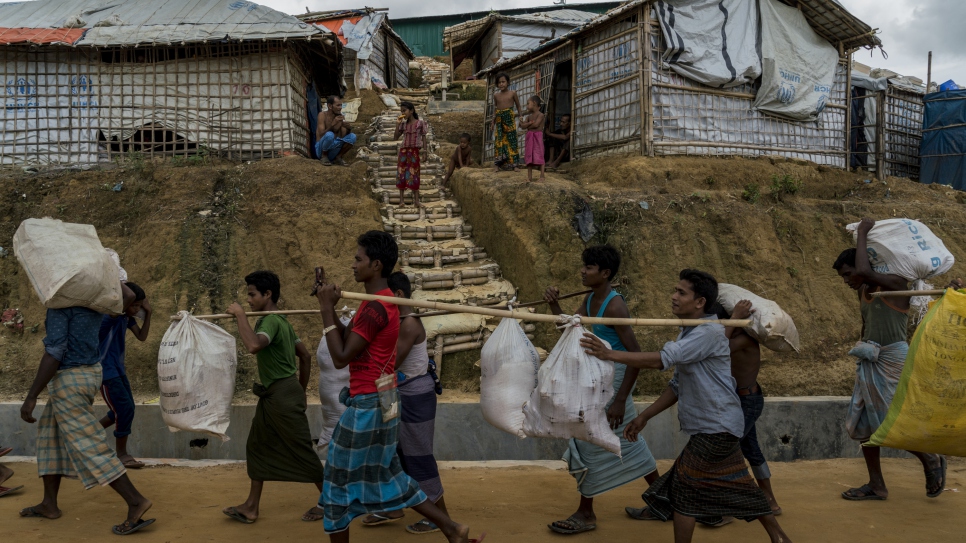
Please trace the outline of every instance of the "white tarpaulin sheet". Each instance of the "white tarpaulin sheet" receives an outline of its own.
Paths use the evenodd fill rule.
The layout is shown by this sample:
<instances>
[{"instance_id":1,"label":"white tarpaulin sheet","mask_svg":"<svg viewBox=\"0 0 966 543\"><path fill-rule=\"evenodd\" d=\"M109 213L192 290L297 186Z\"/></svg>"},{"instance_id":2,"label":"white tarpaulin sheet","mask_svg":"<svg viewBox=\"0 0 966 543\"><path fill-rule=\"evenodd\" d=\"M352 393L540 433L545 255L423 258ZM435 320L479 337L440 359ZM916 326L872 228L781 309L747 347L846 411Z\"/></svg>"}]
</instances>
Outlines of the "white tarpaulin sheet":
<instances>
[{"instance_id":1,"label":"white tarpaulin sheet","mask_svg":"<svg viewBox=\"0 0 966 543\"><path fill-rule=\"evenodd\" d=\"M839 57L837 49L816 33L799 10L785 5L777 0L759 0L762 34L762 81L754 103L756 109L794 120L805 121L815 121L824 109L829 98Z\"/></svg>"},{"instance_id":2,"label":"white tarpaulin sheet","mask_svg":"<svg viewBox=\"0 0 966 543\"><path fill-rule=\"evenodd\" d=\"M341 33L346 40L345 47L357 52L356 55L359 60L368 60L373 51L373 38L377 33L386 14L379 12L375 12L366 15L360 19L357 23L353 24L350 20L346 19L341 28Z\"/></svg>"},{"instance_id":3,"label":"white tarpaulin sheet","mask_svg":"<svg viewBox=\"0 0 966 543\"><path fill-rule=\"evenodd\" d=\"M511 58L535 48L548 39L562 36L572 30L572 26L559 25L529 24L506 21L502 26L502 50L504 59Z\"/></svg>"},{"instance_id":4,"label":"white tarpaulin sheet","mask_svg":"<svg viewBox=\"0 0 966 543\"><path fill-rule=\"evenodd\" d=\"M745 0L668 0L656 2L655 10L667 47L662 59L670 68L681 75L709 86L719 88L729 88L752 82L761 74L761 63L759 58L758 17L756 2Z\"/></svg>"}]
</instances>

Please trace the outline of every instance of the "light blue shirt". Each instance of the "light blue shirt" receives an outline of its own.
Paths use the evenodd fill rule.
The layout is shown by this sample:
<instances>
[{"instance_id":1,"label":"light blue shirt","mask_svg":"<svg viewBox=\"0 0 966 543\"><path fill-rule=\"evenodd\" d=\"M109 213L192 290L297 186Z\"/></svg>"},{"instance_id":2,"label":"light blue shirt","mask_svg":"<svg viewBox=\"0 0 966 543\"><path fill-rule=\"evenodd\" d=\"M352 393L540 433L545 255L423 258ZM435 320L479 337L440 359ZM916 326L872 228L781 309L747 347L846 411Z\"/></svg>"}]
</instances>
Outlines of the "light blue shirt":
<instances>
[{"instance_id":1,"label":"light blue shirt","mask_svg":"<svg viewBox=\"0 0 966 543\"><path fill-rule=\"evenodd\" d=\"M690 435L728 433L741 439L744 429L744 421L739 398L736 392L736 382L732 376L729 344L722 325L716 323L690 327L683 327L676 341L666 343L660 352L664 370L674 367L674 374L669 384L678 398L678 416L681 430ZM706 315L703 319L717 319L715 315Z\"/></svg>"}]
</instances>

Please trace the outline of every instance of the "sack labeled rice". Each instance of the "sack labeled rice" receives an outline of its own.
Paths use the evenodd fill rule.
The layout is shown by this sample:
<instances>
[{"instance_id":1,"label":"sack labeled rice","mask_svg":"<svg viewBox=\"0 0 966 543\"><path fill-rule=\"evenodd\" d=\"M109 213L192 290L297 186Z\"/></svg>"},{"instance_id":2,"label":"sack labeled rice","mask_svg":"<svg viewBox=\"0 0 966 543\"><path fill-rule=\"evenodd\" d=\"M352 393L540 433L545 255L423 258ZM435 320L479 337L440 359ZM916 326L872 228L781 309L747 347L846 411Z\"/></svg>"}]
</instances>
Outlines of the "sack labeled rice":
<instances>
[{"instance_id":1,"label":"sack labeled rice","mask_svg":"<svg viewBox=\"0 0 966 543\"><path fill-rule=\"evenodd\" d=\"M766 299L738 286L719 282L719 291L718 302L730 315L736 304L742 300L750 301L755 312L751 315L752 325L744 330L762 345L773 351L782 352L799 352L800 342L798 331L793 320L776 302Z\"/></svg>"},{"instance_id":2,"label":"sack labeled rice","mask_svg":"<svg viewBox=\"0 0 966 543\"><path fill-rule=\"evenodd\" d=\"M481 396L480 403L484 418L491 426L524 439L524 407L537 385L537 377L540 366L540 355L526 335L525 331L515 319L505 317L499 324L482 348L480 365L481 369Z\"/></svg>"},{"instance_id":3,"label":"sack labeled rice","mask_svg":"<svg viewBox=\"0 0 966 543\"><path fill-rule=\"evenodd\" d=\"M102 313L119 314L124 308L119 276L119 267L102 245L93 226L63 222L59 220L45 218L41 219L26 219L21 223L13 237L13 250L44 306L51 309L71 307L85 307Z\"/></svg>"},{"instance_id":4,"label":"sack labeled rice","mask_svg":"<svg viewBox=\"0 0 966 543\"><path fill-rule=\"evenodd\" d=\"M874 270L880 273L897 275L911 282L918 282L949 271L955 263L955 258L946 248L941 239L934 235L928 227L922 223L911 219L889 219L876 222L867 236L869 260ZM858 223L853 223L846 226L856 240Z\"/></svg>"},{"instance_id":5,"label":"sack labeled rice","mask_svg":"<svg viewBox=\"0 0 966 543\"><path fill-rule=\"evenodd\" d=\"M230 420L231 405L234 391L237 362L236 340L232 335L212 323L193 317L186 310L178 313L181 319L172 323L163 337L158 354L158 372L162 418L172 433L180 430L207 433L228 442L227 430Z\"/></svg>"},{"instance_id":6,"label":"sack labeled rice","mask_svg":"<svg viewBox=\"0 0 966 543\"><path fill-rule=\"evenodd\" d=\"M335 368L325 337L322 337L316 353L316 359L319 370L318 388L322 411L322 426L317 444L318 449L323 449L329 444L336 425L347 407L338 400L342 389L349 386L349 366L339 369ZM352 316L347 316L340 319L343 325L348 325Z\"/></svg>"},{"instance_id":7,"label":"sack labeled rice","mask_svg":"<svg viewBox=\"0 0 966 543\"><path fill-rule=\"evenodd\" d=\"M897 388L885 420L870 439L869 445L957 456L966 456L966 292L948 289L938 301L934 302L914 334Z\"/></svg>"},{"instance_id":8,"label":"sack labeled rice","mask_svg":"<svg viewBox=\"0 0 966 543\"><path fill-rule=\"evenodd\" d=\"M564 329L562 336L538 372L538 384L524 408L524 432L528 437L574 438L592 443L619 456L621 451L619 438L609 426L606 416L606 407L613 395L614 364L609 361L603 361L586 353L579 343L585 332L578 316L573 316Z\"/></svg>"}]
</instances>

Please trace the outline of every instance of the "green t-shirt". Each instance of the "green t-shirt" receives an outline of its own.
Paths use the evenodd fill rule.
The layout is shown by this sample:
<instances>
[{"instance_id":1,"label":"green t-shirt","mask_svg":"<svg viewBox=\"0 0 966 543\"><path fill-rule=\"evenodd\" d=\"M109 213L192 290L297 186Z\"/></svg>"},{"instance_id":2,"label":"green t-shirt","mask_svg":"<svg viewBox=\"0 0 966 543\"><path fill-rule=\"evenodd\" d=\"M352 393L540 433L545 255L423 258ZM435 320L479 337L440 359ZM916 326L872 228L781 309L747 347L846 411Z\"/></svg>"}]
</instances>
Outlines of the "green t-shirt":
<instances>
[{"instance_id":1,"label":"green t-shirt","mask_svg":"<svg viewBox=\"0 0 966 543\"><path fill-rule=\"evenodd\" d=\"M297 368L296 344L300 342L291 325L283 315L269 315L258 319L254 330L256 334L265 335L271 343L256 354L259 378L262 385L268 389L275 381L295 375Z\"/></svg>"}]
</instances>

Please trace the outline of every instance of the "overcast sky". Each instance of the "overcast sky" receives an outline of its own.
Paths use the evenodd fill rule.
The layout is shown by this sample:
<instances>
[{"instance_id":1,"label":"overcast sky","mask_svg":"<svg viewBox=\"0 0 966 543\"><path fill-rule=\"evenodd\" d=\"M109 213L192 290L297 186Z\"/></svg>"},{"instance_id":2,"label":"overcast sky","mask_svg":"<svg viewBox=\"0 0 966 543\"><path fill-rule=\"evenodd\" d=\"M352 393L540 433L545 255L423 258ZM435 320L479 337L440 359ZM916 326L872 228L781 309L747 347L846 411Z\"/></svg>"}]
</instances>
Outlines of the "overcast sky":
<instances>
[{"instance_id":1,"label":"overcast sky","mask_svg":"<svg viewBox=\"0 0 966 543\"><path fill-rule=\"evenodd\" d=\"M931 49L934 53L933 64L933 80L940 83L952 78L966 87L966 0L838 0L852 13L879 31L888 59L883 58L881 51L870 52L864 50L856 53L855 60L871 66L886 68L902 74L926 79L927 54ZM552 5L552 0L459 0L446 2L438 0L253 0L278 10L293 14L304 13L307 7L313 11L342 9L370 4L374 7L389 7L391 18L400 18L545 5ZM595 0L570 0L571 5Z\"/></svg>"}]
</instances>

